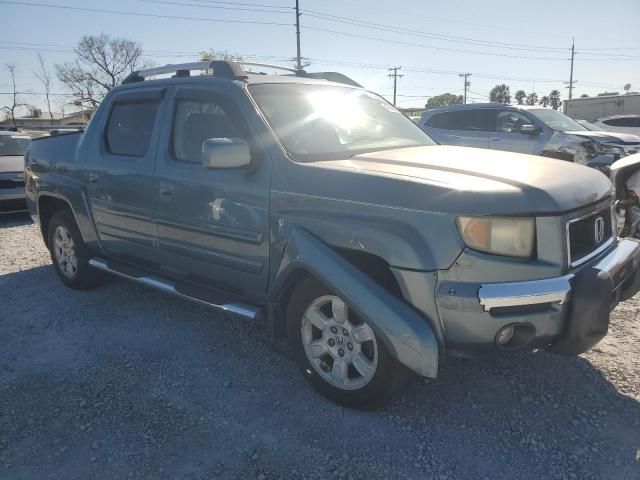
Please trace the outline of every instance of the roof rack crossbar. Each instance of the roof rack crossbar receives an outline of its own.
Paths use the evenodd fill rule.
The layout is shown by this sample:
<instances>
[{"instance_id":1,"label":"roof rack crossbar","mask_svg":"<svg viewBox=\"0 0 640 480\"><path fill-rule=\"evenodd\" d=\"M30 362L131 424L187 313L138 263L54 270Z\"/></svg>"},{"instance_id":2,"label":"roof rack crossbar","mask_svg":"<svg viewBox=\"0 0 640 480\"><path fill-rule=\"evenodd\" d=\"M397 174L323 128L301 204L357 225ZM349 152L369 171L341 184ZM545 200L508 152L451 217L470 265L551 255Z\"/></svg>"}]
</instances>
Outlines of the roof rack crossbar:
<instances>
[{"instance_id":1,"label":"roof rack crossbar","mask_svg":"<svg viewBox=\"0 0 640 480\"><path fill-rule=\"evenodd\" d=\"M269 68L291 72L296 73L294 74L299 75L303 76L307 74L303 69L299 69L277 65L265 63L252 62L248 61L242 61L241 60L234 62L241 65L262 67Z\"/></svg>"},{"instance_id":2,"label":"roof rack crossbar","mask_svg":"<svg viewBox=\"0 0 640 480\"><path fill-rule=\"evenodd\" d=\"M138 82L143 81L147 78L155 76L174 73L185 77L187 72L194 70L205 70L209 69L213 70L215 76L237 79L242 78L246 78L246 74L239 64L236 62L213 60L214 61L205 61L176 64L172 64L135 71L130 74L123 80L123 84Z\"/></svg>"}]
</instances>

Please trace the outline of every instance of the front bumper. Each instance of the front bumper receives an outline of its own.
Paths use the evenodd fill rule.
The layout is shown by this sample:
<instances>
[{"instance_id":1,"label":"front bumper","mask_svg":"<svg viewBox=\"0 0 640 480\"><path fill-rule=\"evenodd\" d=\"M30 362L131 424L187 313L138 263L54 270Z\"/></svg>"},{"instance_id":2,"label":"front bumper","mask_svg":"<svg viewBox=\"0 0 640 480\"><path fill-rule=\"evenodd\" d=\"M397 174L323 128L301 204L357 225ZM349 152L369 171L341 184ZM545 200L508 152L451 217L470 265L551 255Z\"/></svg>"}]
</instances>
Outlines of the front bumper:
<instances>
[{"instance_id":1,"label":"front bumper","mask_svg":"<svg viewBox=\"0 0 640 480\"><path fill-rule=\"evenodd\" d=\"M468 284L456 282L442 282L437 289L436 301L443 326L445 339L449 352L462 356L473 356L493 351L497 348L512 349L531 349L549 347L550 351L566 354L578 354L591 348L607 334L610 311L621 301L631 297L640 290L640 242L626 239L620 241L606 254L564 276L540 280L502 283ZM522 332L514 344L498 346L496 340L498 332L511 324Z\"/></svg>"}]
</instances>

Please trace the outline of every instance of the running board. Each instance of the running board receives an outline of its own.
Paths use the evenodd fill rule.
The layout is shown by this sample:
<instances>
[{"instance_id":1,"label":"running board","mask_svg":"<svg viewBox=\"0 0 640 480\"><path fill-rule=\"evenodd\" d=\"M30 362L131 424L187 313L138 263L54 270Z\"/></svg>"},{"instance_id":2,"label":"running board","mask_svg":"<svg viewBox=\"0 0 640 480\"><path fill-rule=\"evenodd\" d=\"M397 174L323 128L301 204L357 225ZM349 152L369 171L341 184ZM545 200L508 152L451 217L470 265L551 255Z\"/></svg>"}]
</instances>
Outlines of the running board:
<instances>
[{"instance_id":1,"label":"running board","mask_svg":"<svg viewBox=\"0 0 640 480\"><path fill-rule=\"evenodd\" d=\"M131 271L132 269L128 267L126 272L115 267L110 266L109 262L101 259L93 258L88 261L90 266L100 270L105 271L120 277L135 281L140 283L193 302L205 305L209 307L247 319L252 320L260 320L263 315L263 310L257 307L237 302L228 303L216 302L182 292L180 288L166 280L158 278L154 276L146 274L137 275Z\"/></svg>"}]
</instances>

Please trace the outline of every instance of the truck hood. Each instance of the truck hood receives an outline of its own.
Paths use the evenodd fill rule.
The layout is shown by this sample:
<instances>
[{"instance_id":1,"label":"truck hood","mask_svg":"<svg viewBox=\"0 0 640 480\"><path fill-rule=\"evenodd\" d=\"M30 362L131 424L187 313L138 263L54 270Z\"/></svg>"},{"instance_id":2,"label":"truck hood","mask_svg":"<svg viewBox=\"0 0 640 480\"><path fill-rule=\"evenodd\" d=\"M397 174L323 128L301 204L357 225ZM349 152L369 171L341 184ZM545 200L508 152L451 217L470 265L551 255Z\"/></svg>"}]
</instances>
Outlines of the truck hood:
<instances>
[{"instance_id":1,"label":"truck hood","mask_svg":"<svg viewBox=\"0 0 640 480\"><path fill-rule=\"evenodd\" d=\"M582 137L601 143L624 145L640 145L640 136L618 132L602 131L570 131L565 133Z\"/></svg>"},{"instance_id":2,"label":"truck hood","mask_svg":"<svg viewBox=\"0 0 640 480\"><path fill-rule=\"evenodd\" d=\"M389 192L385 192L378 188L372 193L377 199L373 202L432 211L478 214L554 214L580 208L598 201L611 194L611 183L605 175L593 169L565 161L529 155L485 149L449 146L427 146L396 149L358 155L349 159L315 162L320 167L345 170L368 175L387 177L404 183ZM416 184L424 184L430 188L415 189Z\"/></svg>"},{"instance_id":3,"label":"truck hood","mask_svg":"<svg viewBox=\"0 0 640 480\"><path fill-rule=\"evenodd\" d=\"M17 172L24 172L24 156L0 156L0 173Z\"/></svg>"}]
</instances>

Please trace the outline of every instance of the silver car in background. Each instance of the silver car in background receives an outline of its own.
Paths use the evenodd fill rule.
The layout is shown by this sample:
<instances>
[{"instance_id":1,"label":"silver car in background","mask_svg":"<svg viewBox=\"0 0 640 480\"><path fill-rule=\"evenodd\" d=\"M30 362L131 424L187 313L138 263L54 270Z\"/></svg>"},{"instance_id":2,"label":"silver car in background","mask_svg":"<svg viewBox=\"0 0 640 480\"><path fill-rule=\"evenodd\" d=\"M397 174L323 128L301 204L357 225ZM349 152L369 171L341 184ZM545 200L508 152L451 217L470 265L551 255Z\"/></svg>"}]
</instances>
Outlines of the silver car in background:
<instances>
[{"instance_id":1,"label":"silver car in background","mask_svg":"<svg viewBox=\"0 0 640 480\"><path fill-rule=\"evenodd\" d=\"M595 121L594 125L604 130L629 134L640 135L640 115L627 114L629 115L617 115L600 118Z\"/></svg>"},{"instance_id":2,"label":"silver car in background","mask_svg":"<svg viewBox=\"0 0 640 480\"><path fill-rule=\"evenodd\" d=\"M444 107L424 112L419 124L426 132L440 144L485 148L538 155L570 161L597 168L606 173L613 162L623 157L640 151L640 136L607 131L591 131L581 124L560 112L549 108L496 104L469 104Z\"/></svg>"},{"instance_id":3,"label":"silver car in background","mask_svg":"<svg viewBox=\"0 0 640 480\"><path fill-rule=\"evenodd\" d=\"M24 155L31 141L30 137L22 132L12 131L0 131L0 214L27 211L25 191L24 160Z\"/></svg>"}]
</instances>

